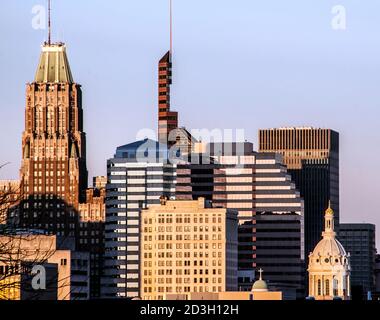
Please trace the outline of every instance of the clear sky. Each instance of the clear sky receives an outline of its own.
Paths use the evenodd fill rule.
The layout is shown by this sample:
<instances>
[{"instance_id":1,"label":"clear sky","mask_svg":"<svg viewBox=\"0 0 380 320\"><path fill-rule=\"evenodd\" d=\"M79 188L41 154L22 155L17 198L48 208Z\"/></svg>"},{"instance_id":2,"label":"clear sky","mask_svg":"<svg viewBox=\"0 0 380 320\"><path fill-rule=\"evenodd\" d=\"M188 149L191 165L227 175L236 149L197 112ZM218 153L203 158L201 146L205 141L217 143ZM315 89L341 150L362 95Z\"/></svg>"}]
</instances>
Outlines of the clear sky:
<instances>
[{"instance_id":1,"label":"clear sky","mask_svg":"<svg viewBox=\"0 0 380 320\"><path fill-rule=\"evenodd\" d=\"M257 132L259 128L286 126L310 126L331 128L340 132L341 221L346 222L375 222L380 230L380 132L379 128L380 120L380 2L376 0L276 0L190 0L174 0L174 81L172 98L173 106L180 114L180 124L190 128L214 128L245 129L246 137L257 146ZM53 39L66 42L74 80L83 85L85 125L88 145L87 160L90 175L106 175L106 159L112 157L116 147L135 140L136 134L142 127L156 129L157 89L157 61L169 47L168 24L168 0L53 0ZM0 170L0 179L17 179L21 159L21 136L24 124L25 83L33 80L42 42L46 39L46 31L32 29L32 6L46 4L46 0L0 0L0 164L10 160L11 164ZM346 10L346 30L333 30L331 23L334 17L331 9L336 5L343 5Z\"/></svg>"}]
</instances>

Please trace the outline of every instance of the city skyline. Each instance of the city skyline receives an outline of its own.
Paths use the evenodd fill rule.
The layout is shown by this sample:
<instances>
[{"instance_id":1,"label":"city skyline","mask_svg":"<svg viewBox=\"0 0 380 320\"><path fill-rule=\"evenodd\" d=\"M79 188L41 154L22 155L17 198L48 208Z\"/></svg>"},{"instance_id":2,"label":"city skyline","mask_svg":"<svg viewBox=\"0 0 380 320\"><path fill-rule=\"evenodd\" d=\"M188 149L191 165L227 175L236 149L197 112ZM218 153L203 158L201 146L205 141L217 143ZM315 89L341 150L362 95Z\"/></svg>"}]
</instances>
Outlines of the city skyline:
<instances>
[{"instance_id":1,"label":"city skyline","mask_svg":"<svg viewBox=\"0 0 380 320\"><path fill-rule=\"evenodd\" d=\"M273 8L272 4L252 6L245 1L241 1L239 9L222 2L216 12L206 5L203 12L191 20L186 14L188 9L196 10L196 5L175 4L173 108L181 113L181 123L189 128L245 128L248 140L258 149L257 130L269 127L312 125L337 130L341 135L341 222L380 222L376 216L376 198L379 188L376 182L380 175L375 163L380 135L376 130L376 103L380 98L375 86L376 70L370 63L379 63L375 60L377 45L369 43L372 35L363 33L369 30L375 33L376 27L367 29L374 20L360 21L361 14L374 11L370 4L353 13L357 6L352 4L346 32L331 29L331 5L326 0L316 11L321 23L314 14L311 22L303 24L302 20L311 17L302 11L301 1L295 1L298 11L289 13L289 6L284 15L275 12L255 20L257 14ZM101 14L102 2L92 5L88 2L76 4L77 12L69 12L70 4L54 0L54 18L53 41L62 40L66 42L75 80L86 88L84 96L85 130L88 135L88 164L90 176L104 175L106 171L106 159L111 158L116 147L135 140L137 131L142 128L150 128L155 131L157 70L156 62L169 46L167 2L144 1L141 5L130 2L125 4L115 1L123 9L109 17ZM11 52L12 62L1 65L5 71L0 77L2 102L0 125L9 134L0 139L1 154L0 163L12 162L0 171L0 179L18 179L21 156L21 134L24 123L25 83L32 81L42 43L46 38L46 30L35 30L31 27L33 0L22 4L6 1L8 10L21 16L1 16L1 27L15 26L12 36L5 34L1 55L9 61ZM93 39L94 34L89 27L83 28L77 19L87 10L96 6L95 18L85 19L87 23L105 20L110 32L101 29L97 37L106 37L104 45ZM289 25L270 41L256 28L270 25L270 21L287 21L298 12L299 26ZM121 19L124 13L131 15L134 8L137 20L141 12L148 9L148 2L154 14L144 21ZM112 50L116 62L110 62L110 68L96 68ZM308 42L301 26L305 27L304 32L320 32L314 43ZM322 56L311 58L298 53L306 54L318 48ZM280 43L294 40L295 48L283 48ZM223 23L230 18L232 29L242 31L234 34ZM365 63L358 57L374 48ZM277 31L271 26L264 34L275 36ZM207 18L215 12L217 17L207 25ZM64 37L57 37L58 28L64 29ZM97 77L112 79L102 82L96 84ZM357 116L354 108L360 108L363 119ZM357 68L355 77L351 75L348 68ZM110 110L124 114L116 119ZM112 96L101 93L102 85L105 92L116 92ZM243 41L249 35L258 42ZM241 28L244 24L256 27L249 30ZM202 23L188 29L192 21ZM364 80L360 77L374 77L372 82ZM342 116L335 119L334 112L341 112ZM207 35L215 36L209 45ZM223 111L214 117L216 107ZM360 41L362 52L354 46ZM67 17L69 13L74 22L68 23ZM22 39L23 51L16 39ZM118 137L111 143L105 143L113 137ZM234 8L228 16L225 10ZM304 68L311 68L307 76ZM279 11L286 8L278 4ZM245 15L243 8L251 10ZM208 32L202 34L200 26ZM225 48L222 39L229 44ZM119 50L119 42L125 50ZM246 69L238 68L245 64ZM208 119L213 113L213 120Z\"/></svg>"}]
</instances>

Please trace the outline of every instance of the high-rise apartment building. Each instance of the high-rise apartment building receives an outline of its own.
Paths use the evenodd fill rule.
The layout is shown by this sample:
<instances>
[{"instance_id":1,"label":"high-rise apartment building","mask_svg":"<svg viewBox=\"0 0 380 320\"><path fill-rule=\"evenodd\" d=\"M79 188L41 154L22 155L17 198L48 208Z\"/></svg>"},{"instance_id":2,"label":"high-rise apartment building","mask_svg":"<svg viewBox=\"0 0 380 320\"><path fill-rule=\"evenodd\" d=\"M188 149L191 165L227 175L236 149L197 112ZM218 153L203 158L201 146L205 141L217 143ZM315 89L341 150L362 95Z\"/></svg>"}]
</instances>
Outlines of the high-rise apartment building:
<instances>
[{"instance_id":1,"label":"high-rise apartment building","mask_svg":"<svg viewBox=\"0 0 380 320\"><path fill-rule=\"evenodd\" d=\"M140 238L141 210L150 205L159 203L160 196L165 196L169 199L175 195L176 169L175 165L168 163L167 158L168 152L166 146L147 139L122 146L117 148L114 158L108 160L107 169L108 181L106 195L106 218L105 235L106 243L104 279L102 286L102 297L107 298L132 298L140 296L140 272L139 268L140 256Z\"/></svg>"},{"instance_id":2,"label":"high-rise apartment building","mask_svg":"<svg viewBox=\"0 0 380 320\"><path fill-rule=\"evenodd\" d=\"M223 208L208 208L204 198L200 198L196 201L177 200L167 201L163 196L159 205L152 205L147 209L142 211L141 224L141 297L145 300L163 300L169 294L184 294L192 292L212 292L237 291L237 231L238 225L236 212Z\"/></svg>"},{"instance_id":3,"label":"high-rise apartment building","mask_svg":"<svg viewBox=\"0 0 380 320\"><path fill-rule=\"evenodd\" d=\"M369 291L374 292L375 290L375 270L376 248L376 234L375 225L366 223L341 223L338 238L347 251L350 253L351 275L351 287L352 299L366 299Z\"/></svg>"},{"instance_id":4,"label":"high-rise apartment building","mask_svg":"<svg viewBox=\"0 0 380 320\"><path fill-rule=\"evenodd\" d=\"M177 165L176 199L196 199L203 197L212 201L214 207L222 207L238 211L239 226L238 241L239 290L250 290L255 277L254 270L261 267L260 263L265 264L266 276L268 283L272 282L281 286L291 287L301 294L303 286L302 275L304 266L303 211L303 202L278 154L254 153L252 144L248 143L219 145L211 144L204 150L205 154L200 154L196 161L194 155L191 162ZM264 230L261 227L267 218L273 229ZM290 228L283 225L293 226Z\"/></svg>"},{"instance_id":5,"label":"high-rise apartment building","mask_svg":"<svg viewBox=\"0 0 380 320\"><path fill-rule=\"evenodd\" d=\"M339 230L339 134L331 129L303 128L284 128L259 130L259 152L275 152L281 154L284 162L304 201L305 223L305 255L307 256L313 249L319 240L324 224L322 213L327 206L329 201L335 213L335 225L337 230Z\"/></svg>"}]
</instances>

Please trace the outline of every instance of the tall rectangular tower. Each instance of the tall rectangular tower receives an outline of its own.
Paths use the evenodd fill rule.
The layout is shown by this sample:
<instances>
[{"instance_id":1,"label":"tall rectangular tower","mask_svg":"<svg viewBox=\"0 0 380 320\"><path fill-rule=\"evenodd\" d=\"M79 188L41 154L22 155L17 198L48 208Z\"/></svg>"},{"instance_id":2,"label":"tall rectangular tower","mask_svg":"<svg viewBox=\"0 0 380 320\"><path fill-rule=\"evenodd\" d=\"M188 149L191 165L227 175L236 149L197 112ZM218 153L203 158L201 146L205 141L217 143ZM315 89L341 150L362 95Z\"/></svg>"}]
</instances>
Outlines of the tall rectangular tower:
<instances>
[{"instance_id":1,"label":"tall rectangular tower","mask_svg":"<svg viewBox=\"0 0 380 320\"><path fill-rule=\"evenodd\" d=\"M158 104L159 108L158 113L158 139L160 143L164 144L173 145L176 141L168 141L174 139L169 139L169 135L172 130L178 128L178 113L170 110L170 87L172 83L172 55L169 50L159 61L158 98Z\"/></svg>"},{"instance_id":2,"label":"tall rectangular tower","mask_svg":"<svg viewBox=\"0 0 380 320\"><path fill-rule=\"evenodd\" d=\"M85 192L87 185L86 152L86 139L83 127L82 94L80 85L74 82L67 57L65 45L61 43L44 43L34 82L27 84L26 93L25 128L22 138L22 161L20 173L21 179L21 212L19 219L20 227L45 229L58 235L74 235L76 230L77 212L79 203L85 200Z\"/></svg>"},{"instance_id":3,"label":"tall rectangular tower","mask_svg":"<svg viewBox=\"0 0 380 320\"><path fill-rule=\"evenodd\" d=\"M259 131L259 152L274 152L279 153L283 156L283 160L304 201L305 225L305 253L306 257L313 249L319 240L321 232L323 231L324 219L322 213L328 206L329 199L331 202L331 206L335 213L335 225L339 228L339 134L331 129L319 129L306 127L308 128L290 128L268 129Z\"/></svg>"},{"instance_id":4,"label":"tall rectangular tower","mask_svg":"<svg viewBox=\"0 0 380 320\"><path fill-rule=\"evenodd\" d=\"M102 281L102 298L135 298L140 296L140 282L141 272L140 268L141 248L141 235L140 231L141 219L141 210L152 204L159 204L161 195L169 199L175 195L176 171L176 165L168 162L167 157L168 152L165 146L155 141L146 139L118 147L114 158L108 160L107 165L108 182L106 189L106 212L104 277Z\"/></svg>"}]
</instances>

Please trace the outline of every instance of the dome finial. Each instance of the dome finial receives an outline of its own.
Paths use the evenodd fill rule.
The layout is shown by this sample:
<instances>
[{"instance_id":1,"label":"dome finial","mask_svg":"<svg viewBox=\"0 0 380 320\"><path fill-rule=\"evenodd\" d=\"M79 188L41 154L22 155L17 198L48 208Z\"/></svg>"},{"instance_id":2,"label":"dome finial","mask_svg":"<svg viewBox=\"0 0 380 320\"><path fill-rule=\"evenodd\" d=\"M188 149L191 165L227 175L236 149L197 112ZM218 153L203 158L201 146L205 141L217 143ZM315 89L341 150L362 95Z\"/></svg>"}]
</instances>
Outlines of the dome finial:
<instances>
[{"instance_id":1,"label":"dome finial","mask_svg":"<svg viewBox=\"0 0 380 320\"><path fill-rule=\"evenodd\" d=\"M333 215L334 213L333 209L331 207L331 200L329 200L328 207L328 208L325 212L326 215Z\"/></svg>"}]
</instances>

